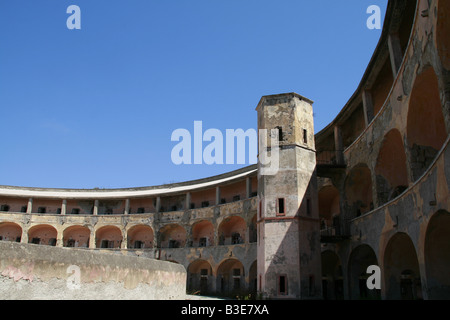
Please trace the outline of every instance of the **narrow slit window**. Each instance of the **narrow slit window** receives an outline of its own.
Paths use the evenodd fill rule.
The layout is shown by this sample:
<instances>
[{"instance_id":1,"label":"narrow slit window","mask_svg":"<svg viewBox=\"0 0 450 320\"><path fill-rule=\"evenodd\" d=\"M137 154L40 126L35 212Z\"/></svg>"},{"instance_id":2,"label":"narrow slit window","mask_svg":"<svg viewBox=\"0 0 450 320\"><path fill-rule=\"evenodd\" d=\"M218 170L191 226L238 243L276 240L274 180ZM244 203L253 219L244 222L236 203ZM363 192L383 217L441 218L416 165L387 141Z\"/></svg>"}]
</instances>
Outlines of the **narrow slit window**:
<instances>
[{"instance_id":1,"label":"narrow slit window","mask_svg":"<svg viewBox=\"0 0 450 320\"><path fill-rule=\"evenodd\" d=\"M284 198L279 198L278 201L278 214L280 215L284 215L285 213L285 203Z\"/></svg>"},{"instance_id":2,"label":"narrow slit window","mask_svg":"<svg viewBox=\"0 0 450 320\"><path fill-rule=\"evenodd\" d=\"M259 218L263 217L262 216L262 200L260 200L259 203L259 212L258 210Z\"/></svg>"},{"instance_id":3,"label":"narrow slit window","mask_svg":"<svg viewBox=\"0 0 450 320\"><path fill-rule=\"evenodd\" d=\"M279 283L279 290L278 290L280 295L287 295L287 277L284 275L280 275L278 279Z\"/></svg>"},{"instance_id":4,"label":"narrow slit window","mask_svg":"<svg viewBox=\"0 0 450 320\"><path fill-rule=\"evenodd\" d=\"M278 140L279 142L283 141L283 132L282 127L276 127L275 129L279 130L278 131Z\"/></svg>"},{"instance_id":5,"label":"narrow slit window","mask_svg":"<svg viewBox=\"0 0 450 320\"><path fill-rule=\"evenodd\" d=\"M304 143L308 143L307 132L307 130L305 129L303 129L303 141Z\"/></svg>"}]
</instances>

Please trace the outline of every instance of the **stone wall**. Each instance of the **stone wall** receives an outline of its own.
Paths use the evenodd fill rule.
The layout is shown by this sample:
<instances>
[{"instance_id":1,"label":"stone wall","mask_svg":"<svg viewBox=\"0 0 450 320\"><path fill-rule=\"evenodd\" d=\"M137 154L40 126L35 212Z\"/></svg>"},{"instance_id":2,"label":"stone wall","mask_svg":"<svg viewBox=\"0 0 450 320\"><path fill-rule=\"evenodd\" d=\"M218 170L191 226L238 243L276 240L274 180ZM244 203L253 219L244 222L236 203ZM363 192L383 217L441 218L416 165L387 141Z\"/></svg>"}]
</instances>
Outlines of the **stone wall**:
<instances>
[{"instance_id":1,"label":"stone wall","mask_svg":"<svg viewBox=\"0 0 450 320\"><path fill-rule=\"evenodd\" d=\"M82 249L53 247L47 246L1 241L0 246L0 296L4 299L56 299L60 300L71 299L75 300L107 299L116 300L143 299L152 300L185 299L186 287L186 270L182 265L140 257L124 256L112 253Z\"/></svg>"}]
</instances>

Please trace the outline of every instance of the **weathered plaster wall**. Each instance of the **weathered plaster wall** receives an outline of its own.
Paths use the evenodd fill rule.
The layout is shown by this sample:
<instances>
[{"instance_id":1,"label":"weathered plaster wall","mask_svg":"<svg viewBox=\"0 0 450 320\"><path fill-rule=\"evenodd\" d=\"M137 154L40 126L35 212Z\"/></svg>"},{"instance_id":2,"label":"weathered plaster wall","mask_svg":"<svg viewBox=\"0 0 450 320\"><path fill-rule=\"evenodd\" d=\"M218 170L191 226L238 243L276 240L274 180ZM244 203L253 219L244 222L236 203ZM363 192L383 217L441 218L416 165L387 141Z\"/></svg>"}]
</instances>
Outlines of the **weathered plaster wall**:
<instances>
[{"instance_id":1,"label":"weathered plaster wall","mask_svg":"<svg viewBox=\"0 0 450 320\"><path fill-rule=\"evenodd\" d=\"M15 243L11 242L0 242L0 296L4 299L118 299L184 299L186 290L186 270L182 265L139 257L133 257L103 252L80 249L51 247L39 245ZM69 267L74 265L80 268L79 289L71 289L68 283L77 283L72 281L74 274Z\"/></svg>"}]
</instances>

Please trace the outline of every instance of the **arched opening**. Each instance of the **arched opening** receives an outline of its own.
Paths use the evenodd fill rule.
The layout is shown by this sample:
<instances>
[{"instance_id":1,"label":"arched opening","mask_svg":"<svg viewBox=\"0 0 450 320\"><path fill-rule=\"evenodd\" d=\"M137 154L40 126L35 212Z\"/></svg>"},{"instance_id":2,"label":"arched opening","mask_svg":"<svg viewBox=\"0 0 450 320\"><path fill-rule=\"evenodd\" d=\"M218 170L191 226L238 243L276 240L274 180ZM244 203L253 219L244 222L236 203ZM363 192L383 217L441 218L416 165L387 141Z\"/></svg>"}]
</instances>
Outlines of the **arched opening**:
<instances>
[{"instance_id":1,"label":"arched opening","mask_svg":"<svg viewBox=\"0 0 450 320\"><path fill-rule=\"evenodd\" d=\"M450 28L450 22L448 18L450 15L450 2L447 0L440 0L438 3L436 35L437 48L442 64L446 70L450 70L450 36L449 32Z\"/></svg>"},{"instance_id":2,"label":"arched opening","mask_svg":"<svg viewBox=\"0 0 450 320\"><path fill-rule=\"evenodd\" d=\"M161 228L159 232L160 241L159 242L161 248L180 248L185 247L186 243L186 230L181 226L177 224L170 224Z\"/></svg>"},{"instance_id":3,"label":"arched opening","mask_svg":"<svg viewBox=\"0 0 450 320\"><path fill-rule=\"evenodd\" d=\"M378 204L381 205L395 198L405 191L408 187L407 166L407 162L401 135L397 129L392 129L386 134L379 152L375 169L376 177L376 183L378 200Z\"/></svg>"},{"instance_id":4,"label":"arched opening","mask_svg":"<svg viewBox=\"0 0 450 320\"><path fill-rule=\"evenodd\" d=\"M21 240L22 233L22 229L18 224L11 222L2 222L4 223L0 223L0 240L5 241L20 242Z\"/></svg>"},{"instance_id":5,"label":"arched opening","mask_svg":"<svg viewBox=\"0 0 450 320\"><path fill-rule=\"evenodd\" d=\"M377 289L369 289L367 285L367 279L371 276L367 272L367 268L373 265L378 266L377 258L372 248L368 245L364 244L365 245L360 245L354 249L351 253L348 266L349 284L349 289L350 299L369 299L369 300L381 298L381 292Z\"/></svg>"},{"instance_id":6,"label":"arched opening","mask_svg":"<svg viewBox=\"0 0 450 320\"><path fill-rule=\"evenodd\" d=\"M227 259L220 264L217 271L217 282L216 284L217 292L224 294L224 295L233 296L245 293L246 290L244 270L243 264L237 259Z\"/></svg>"},{"instance_id":7,"label":"arched opening","mask_svg":"<svg viewBox=\"0 0 450 320\"><path fill-rule=\"evenodd\" d=\"M82 226L73 226L66 228L63 232L63 246L66 247L89 247L90 233L90 232L89 228Z\"/></svg>"},{"instance_id":8,"label":"arched opening","mask_svg":"<svg viewBox=\"0 0 450 320\"><path fill-rule=\"evenodd\" d=\"M323 300L341 300L344 298L343 279L342 265L338 256L335 252L329 250L322 252L321 256L322 270L322 284Z\"/></svg>"},{"instance_id":9,"label":"arched opening","mask_svg":"<svg viewBox=\"0 0 450 320\"><path fill-rule=\"evenodd\" d=\"M188 266L187 271L187 289L189 293L194 294L200 293L202 295L209 295L212 291L212 269L210 264L208 261L199 259L193 262Z\"/></svg>"},{"instance_id":10,"label":"arched opening","mask_svg":"<svg viewBox=\"0 0 450 320\"><path fill-rule=\"evenodd\" d=\"M417 76L411 93L407 119L407 138L410 156L410 164L413 180L416 181L426 170L431 164L447 137L444 118L443 114L437 77L432 67L429 67Z\"/></svg>"},{"instance_id":11,"label":"arched opening","mask_svg":"<svg viewBox=\"0 0 450 320\"><path fill-rule=\"evenodd\" d=\"M36 225L28 230L28 243L56 246L57 238L57 230L53 227L49 225Z\"/></svg>"},{"instance_id":12,"label":"arched opening","mask_svg":"<svg viewBox=\"0 0 450 320\"><path fill-rule=\"evenodd\" d=\"M107 248L112 249L117 248L121 248L121 244L123 240L123 237L121 231L118 227L112 226L106 226L99 228L96 232L96 247L99 248Z\"/></svg>"},{"instance_id":13,"label":"arched opening","mask_svg":"<svg viewBox=\"0 0 450 320\"><path fill-rule=\"evenodd\" d=\"M389 241L386 247L384 257L384 268L385 290L387 299L404 300L411 300L422 299L422 289L420 277L420 273L418 260L414 245L408 235L404 233L396 233Z\"/></svg>"},{"instance_id":14,"label":"arched opening","mask_svg":"<svg viewBox=\"0 0 450 320\"><path fill-rule=\"evenodd\" d=\"M249 272L249 292L252 296L249 298L256 298L257 288L257 260L255 260L250 267Z\"/></svg>"},{"instance_id":15,"label":"arched opening","mask_svg":"<svg viewBox=\"0 0 450 320\"><path fill-rule=\"evenodd\" d=\"M340 212L340 198L339 193L337 188L332 185L327 185L320 189L318 193L318 199L319 215L321 222L321 228L322 232L327 231L327 235L341 235Z\"/></svg>"},{"instance_id":16,"label":"arched opening","mask_svg":"<svg viewBox=\"0 0 450 320\"><path fill-rule=\"evenodd\" d=\"M219 238L219 245L223 245L240 244L245 242L246 224L245 220L241 217L237 216L232 216L224 219L219 226L218 230Z\"/></svg>"},{"instance_id":17,"label":"arched opening","mask_svg":"<svg viewBox=\"0 0 450 320\"><path fill-rule=\"evenodd\" d=\"M128 240L127 247L129 249L146 249L153 248L154 242L154 234L153 230L150 226L146 225L137 225L130 228L127 233L127 242Z\"/></svg>"},{"instance_id":18,"label":"arched opening","mask_svg":"<svg viewBox=\"0 0 450 320\"><path fill-rule=\"evenodd\" d=\"M428 299L450 299L450 231L450 213L444 210L440 210L433 215L428 223L425 240L425 251L424 249L428 292Z\"/></svg>"},{"instance_id":19,"label":"arched opening","mask_svg":"<svg viewBox=\"0 0 450 320\"><path fill-rule=\"evenodd\" d=\"M347 210L351 213L353 217L357 217L367 212L371 211L374 207L372 193L372 183L371 172L367 165L363 164L359 164L352 169L347 176L345 183L345 188L346 204Z\"/></svg>"},{"instance_id":20,"label":"arched opening","mask_svg":"<svg viewBox=\"0 0 450 320\"><path fill-rule=\"evenodd\" d=\"M213 246L214 244L214 227L213 225L210 221L204 220L194 224L192 228L192 246L195 247L202 247Z\"/></svg>"}]
</instances>

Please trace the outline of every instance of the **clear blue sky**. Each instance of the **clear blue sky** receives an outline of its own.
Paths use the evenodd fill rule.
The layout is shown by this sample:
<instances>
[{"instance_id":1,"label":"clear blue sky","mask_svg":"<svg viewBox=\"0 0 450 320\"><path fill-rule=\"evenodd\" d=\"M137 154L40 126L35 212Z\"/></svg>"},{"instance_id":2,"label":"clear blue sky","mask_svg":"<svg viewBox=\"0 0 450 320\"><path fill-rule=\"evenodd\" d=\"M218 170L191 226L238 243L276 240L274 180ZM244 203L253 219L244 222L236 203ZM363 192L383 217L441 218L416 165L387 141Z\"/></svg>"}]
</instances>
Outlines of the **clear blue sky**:
<instances>
[{"instance_id":1,"label":"clear blue sky","mask_svg":"<svg viewBox=\"0 0 450 320\"><path fill-rule=\"evenodd\" d=\"M234 170L243 165L173 165L170 152L176 143L170 140L173 129L185 128L193 132L193 121L202 120L204 129L256 129L256 106L261 96L294 91L315 101L314 105L316 133L332 121L357 88L381 34L381 30L369 30L366 26L368 5L379 5L384 19L387 0L306 1L298 0L17 0L0 0L0 112L1 126L0 185L72 188L111 188L149 186L201 178ZM73 3L81 8L81 30L68 30L66 8Z\"/></svg>"}]
</instances>

